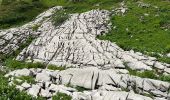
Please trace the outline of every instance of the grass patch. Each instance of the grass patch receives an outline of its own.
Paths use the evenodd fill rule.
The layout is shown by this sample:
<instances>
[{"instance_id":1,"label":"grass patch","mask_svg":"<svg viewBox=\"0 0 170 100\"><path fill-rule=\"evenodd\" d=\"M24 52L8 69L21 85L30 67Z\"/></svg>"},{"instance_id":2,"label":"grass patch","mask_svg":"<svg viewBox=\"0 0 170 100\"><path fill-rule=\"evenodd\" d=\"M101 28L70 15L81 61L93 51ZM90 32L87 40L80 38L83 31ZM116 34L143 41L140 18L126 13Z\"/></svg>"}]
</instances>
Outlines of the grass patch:
<instances>
[{"instance_id":1,"label":"grass patch","mask_svg":"<svg viewBox=\"0 0 170 100\"><path fill-rule=\"evenodd\" d=\"M38 29L41 25L37 24L33 26L32 29L33 31L37 31Z\"/></svg>"},{"instance_id":2,"label":"grass patch","mask_svg":"<svg viewBox=\"0 0 170 100\"><path fill-rule=\"evenodd\" d=\"M84 91L91 90L80 86L76 86L75 89L79 91L77 92L82 92Z\"/></svg>"},{"instance_id":3,"label":"grass patch","mask_svg":"<svg viewBox=\"0 0 170 100\"><path fill-rule=\"evenodd\" d=\"M152 5L149 7L138 7L138 3L133 0L129 0L125 2L128 8L128 9L127 13L123 16L117 15L113 16L111 20L113 27L111 31L107 34L102 36L97 37L103 40L109 40L116 43L125 50L130 50L132 49L136 51L140 51L141 52L149 55L150 53L154 52L165 55L170 52L169 43L170 45L170 39L167 37L170 37L170 30L168 29L162 28L164 24L169 25L170 21L170 16L169 12L170 6L170 2L166 1L155 0L151 2L151 0L145 0L142 2L147 3ZM168 58L164 56L165 57L157 57L160 61L170 63L170 58ZM135 1L139 1L141 0L137 0Z\"/></svg>"},{"instance_id":4,"label":"grass patch","mask_svg":"<svg viewBox=\"0 0 170 100\"><path fill-rule=\"evenodd\" d=\"M25 82L29 83L30 84L35 84L36 82L34 78L35 77L29 76L22 76L18 77L15 77L13 81L15 83L13 84L20 85ZM19 83L18 79L21 80Z\"/></svg>"},{"instance_id":5,"label":"grass patch","mask_svg":"<svg viewBox=\"0 0 170 100\"><path fill-rule=\"evenodd\" d=\"M71 100L72 98L72 97L64 93L62 93L58 92L55 96L52 97L52 100Z\"/></svg>"},{"instance_id":6,"label":"grass patch","mask_svg":"<svg viewBox=\"0 0 170 100\"><path fill-rule=\"evenodd\" d=\"M71 1L67 0L2 0L2 4L0 4L0 29L8 28L13 27L19 26L32 20L39 14L45 10L51 7L56 6L63 6L67 8L68 8L68 12L72 13L83 12L93 9L109 9L111 10L113 6L122 1L124 0L83 0L79 1L75 0Z\"/></svg>"},{"instance_id":7,"label":"grass patch","mask_svg":"<svg viewBox=\"0 0 170 100\"><path fill-rule=\"evenodd\" d=\"M14 27L19 26L32 20L41 12L42 12L48 8L44 6L43 5L40 1L36 0L34 0L32 3L31 0L29 0L31 2L28 2L28 0L7 0L3 0L1 5L0 6L0 29Z\"/></svg>"},{"instance_id":8,"label":"grass patch","mask_svg":"<svg viewBox=\"0 0 170 100\"><path fill-rule=\"evenodd\" d=\"M48 65L47 69L54 70L60 70L61 71L66 69L66 66L63 66L59 67L55 65L51 65L53 64L49 65Z\"/></svg>"},{"instance_id":9,"label":"grass patch","mask_svg":"<svg viewBox=\"0 0 170 100\"><path fill-rule=\"evenodd\" d=\"M69 19L69 17L68 13L67 13L63 10L58 10L60 11L56 11L52 17L53 22L54 26L59 26L60 25L68 19Z\"/></svg>"},{"instance_id":10,"label":"grass patch","mask_svg":"<svg viewBox=\"0 0 170 100\"><path fill-rule=\"evenodd\" d=\"M7 59L5 62L6 67L7 67L13 70L14 69L18 69L29 68L27 69L32 68L45 68L46 66L42 63L38 62L34 63L28 62L29 63L25 62L19 61L11 59Z\"/></svg>"},{"instance_id":11,"label":"grass patch","mask_svg":"<svg viewBox=\"0 0 170 100\"><path fill-rule=\"evenodd\" d=\"M148 78L152 79L159 80L167 82L170 82L170 75L167 75L159 74L155 71L154 70L150 71L145 71L141 72L134 70L133 70L129 68L126 69L128 70L130 75L137 76L143 78Z\"/></svg>"}]
</instances>

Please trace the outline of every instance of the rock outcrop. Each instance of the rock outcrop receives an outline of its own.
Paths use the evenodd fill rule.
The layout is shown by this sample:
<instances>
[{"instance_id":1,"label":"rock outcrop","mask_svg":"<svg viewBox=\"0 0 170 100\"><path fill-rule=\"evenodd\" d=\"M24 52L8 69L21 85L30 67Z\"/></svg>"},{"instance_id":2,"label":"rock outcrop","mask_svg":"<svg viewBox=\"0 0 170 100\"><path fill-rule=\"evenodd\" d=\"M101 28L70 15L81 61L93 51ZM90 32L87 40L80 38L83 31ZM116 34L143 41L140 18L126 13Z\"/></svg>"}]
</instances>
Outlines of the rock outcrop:
<instances>
[{"instance_id":1,"label":"rock outcrop","mask_svg":"<svg viewBox=\"0 0 170 100\"><path fill-rule=\"evenodd\" d=\"M170 99L168 96L170 87L170 83L157 80L155 80L133 76L131 76L127 74L121 74L115 70L114 69L106 70L101 70L97 68L92 67L88 68L72 68L62 71L57 71L45 69L24 69L18 70L11 72L8 74L6 74L6 77L11 77L9 80L12 85L14 77L26 76L30 76L35 78L36 84L32 84L24 83L20 86L19 87L18 85L19 89L27 91L30 94L34 96L38 96L40 95L44 97L49 98L53 95L54 95L58 92L60 92L65 93L71 96L77 100L83 99L84 100L109 100L114 97L115 99L113 100L128 100L126 99L135 100L152 100L158 98L166 99ZM77 86L82 87L86 89L89 89L82 92L78 92L76 89L72 88ZM141 96L145 94L149 94L154 97L152 98L144 96ZM29 72L33 74L26 74L22 72ZM70 87L65 87L67 86L72 86ZM125 92L128 91L130 92Z\"/></svg>"},{"instance_id":2,"label":"rock outcrop","mask_svg":"<svg viewBox=\"0 0 170 100\"><path fill-rule=\"evenodd\" d=\"M23 50L17 58L19 60L30 60L44 62L47 64L52 64L60 66L74 67L78 68L89 67L95 67L103 69L108 69L112 68L121 69L125 69L125 64L132 69L139 70L151 70L154 68L156 68L169 74L170 65L168 64L158 62L155 57L150 57L138 52L134 52L133 50L129 51L125 51L115 44L108 41L103 41L96 38L99 34L100 35L104 34L108 32L111 24L107 22L109 22L110 12L109 12L105 10L94 10L80 14L72 14L70 18L63 23L62 25L55 27L50 20L46 21L40 26L38 30L40 30L40 36L31 43L28 47Z\"/></svg>"}]
</instances>

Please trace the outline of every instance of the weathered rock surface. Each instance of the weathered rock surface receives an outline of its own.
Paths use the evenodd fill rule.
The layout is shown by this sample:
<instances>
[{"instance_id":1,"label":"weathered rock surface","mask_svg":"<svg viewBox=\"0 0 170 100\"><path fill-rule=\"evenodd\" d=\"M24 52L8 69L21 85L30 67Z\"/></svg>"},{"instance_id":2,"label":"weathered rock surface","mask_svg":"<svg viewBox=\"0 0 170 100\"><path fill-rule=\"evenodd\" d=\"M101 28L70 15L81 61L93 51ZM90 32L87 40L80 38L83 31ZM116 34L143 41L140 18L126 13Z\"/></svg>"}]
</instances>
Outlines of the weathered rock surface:
<instances>
[{"instance_id":1,"label":"weathered rock surface","mask_svg":"<svg viewBox=\"0 0 170 100\"><path fill-rule=\"evenodd\" d=\"M169 69L170 65L168 64L161 63L157 63L156 58L150 57L149 57L138 52L134 52L133 50L129 51L125 51L119 47L114 43L107 41L98 40L96 35L101 35L108 32L111 24L109 24L108 25L110 12L109 12L105 10L94 10L80 14L74 14L67 20L61 25L57 27L53 26L52 22L49 20L42 23L41 27L39 27L40 32L40 36L34 41L26 48L23 50L17 58L19 60L30 60L44 62L48 64L54 64L60 66L74 67L78 68L87 67L97 67L103 69L115 68L120 69L125 69L125 62L128 67L129 67L133 69L140 70L152 70L153 66L156 65L155 67L166 72L165 68Z\"/></svg>"},{"instance_id":2,"label":"weathered rock surface","mask_svg":"<svg viewBox=\"0 0 170 100\"><path fill-rule=\"evenodd\" d=\"M42 69L39 71L40 69L29 69L31 72L33 77L35 78L36 84L31 86L25 83L24 83L20 86L29 92L28 93L34 96L40 95L48 98L55 94L55 93L60 92L65 93L72 96L74 98L78 99L84 98L88 100L104 100L109 100L109 98L111 98L115 97L115 99L113 100L126 100L127 97L131 100L154 100L150 98L141 95L148 94L152 95L155 99L156 98L168 99L168 95L170 87L170 83L157 80L150 79L137 77L135 76L131 76L127 74L118 74L120 73L113 69L105 70L101 70L97 68L91 67L88 68L72 68L62 71L55 71L46 69ZM20 71L14 71L7 74L6 76L12 76L9 80L13 81L13 77L17 77L21 75L17 73L22 70L18 70ZM43 73L47 73L51 80L44 80L46 81L39 80L40 78L36 76L38 76L43 74L46 75ZM82 93L71 87L75 87L77 86L82 87L90 90L86 90ZM130 92L123 92L124 90L128 91ZM70 87L65 87L67 86L72 86ZM95 99L90 99L90 98L94 98ZM53 74L56 73L55 75Z\"/></svg>"}]
</instances>

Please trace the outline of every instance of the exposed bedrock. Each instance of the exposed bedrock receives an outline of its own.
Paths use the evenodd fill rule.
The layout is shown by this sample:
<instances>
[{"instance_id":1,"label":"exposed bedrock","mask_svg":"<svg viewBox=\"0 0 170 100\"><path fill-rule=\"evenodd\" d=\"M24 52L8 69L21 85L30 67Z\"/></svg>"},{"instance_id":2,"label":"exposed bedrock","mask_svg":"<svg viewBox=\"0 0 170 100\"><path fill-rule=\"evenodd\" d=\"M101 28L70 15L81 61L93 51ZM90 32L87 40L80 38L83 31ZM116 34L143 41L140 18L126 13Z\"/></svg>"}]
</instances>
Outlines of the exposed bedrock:
<instances>
[{"instance_id":1,"label":"exposed bedrock","mask_svg":"<svg viewBox=\"0 0 170 100\"><path fill-rule=\"evenodd\" d=\"M101 35L109 32L111 24L109 21L110 12L106 10L93 10L80 14L72 14L70 18L67 20L61 25L57 27L53 26L52 22L49 20L42 23L41 27L39 27L40 32L40 36L34 41L26 48L23 50L17 58L19 60L28 60L44 62L47 64L54 64L60 66L74 67L78 68L87 67L97 67L103 69L115 68L119 69L123 69L125 68L125 64L129 67L133 69L140 70L151 70L154 68L158 69L167 73L170 73L170 65L168 64L158 62L155 57L150 57L138 52L134 52L133 50L129 51L125 51L115 44L108 41L105 41L97 39L97 35Z\"/></svg>"},{"instance_id":2,"label":"exposed bedrock","mask_svg":"<svg viewBox=\"0 0 170 100\"><path fill-rule=\"evenodd\" d=\"M28 85L28 83L24 83L20 86L21 85L17 86L17 87L22 90L26 90L30 95L31 93L34 97L35 96L41 95L39 91L38 90L43 89L43 91L46 91L49 95L43 97L53 96L51 95L54 94L59 91L67 94L73 96L73 98L77 98L81 93L83 97L84 96L85 100L109 100L109 98L115 98L114 100L145 100L152 100L158 98L162 98L162 100L165 100L170 98L168 96L170 87L170 83L157 80L154 80L146 78L142 78L134 76L131 76L127 74L121 74L116 70L112 69L108 70L101 70L97 68L91 67L87 68L72 68L62 71L56 71L44 69L26 69L16 70L7 74L6 73L6 77L12 77L8 80L10 80L10 84L12 84L14 77L27 76L31 76L35 78L36 84ZM82 87L88 89L90 90L86 90L82 93L71 87L75 87L76 86ZM146 94L149 94L153 96L153 98L143 96L141 96ZM33 88L38 89L37 92L32 90ZM65 87L67 86L72 86L70 87ZM128 91L130 92L124 92L126 91L124 90ZM32 92L36 92L37 93L32 93ZM90 97L91 99L88 98ZM91 98L96 98L94 99Z\"/></svg>"}]
</instances>

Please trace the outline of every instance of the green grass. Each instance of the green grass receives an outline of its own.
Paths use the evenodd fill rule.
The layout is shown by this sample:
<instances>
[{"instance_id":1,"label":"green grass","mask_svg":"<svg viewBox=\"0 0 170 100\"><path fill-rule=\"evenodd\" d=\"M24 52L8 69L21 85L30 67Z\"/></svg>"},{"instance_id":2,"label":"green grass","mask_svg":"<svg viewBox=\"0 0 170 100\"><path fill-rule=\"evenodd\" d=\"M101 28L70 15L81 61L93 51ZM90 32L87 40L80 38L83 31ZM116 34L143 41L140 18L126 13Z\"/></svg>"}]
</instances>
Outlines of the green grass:
<instances>
[{"instance_id":1,"label":"green grass","mask_svg":"<svg viewBox=\"0 0 170 100\"><path fill-rule=\"evenodd\" d=\"M5 63L6 67L13 70L16 69L30 68L45 68L46 67L43 63L37 62L36 63L28 62L29 63L20 61L18 61L10 58L6 60Z\"/></svg>"},{"instance_id":2,"label":"green grass","mask_svg":"<svg viewBox=\"0 0 170 100\"><path fill-rule=\"evenodd\" d=\"M3 0L2 4L0 6L0 29L8 28L13 27L19 26L32 20L39 14L45 10L49 8L57 5L59 6L63 6L67 8L69 13L85 12L86 11L93 9L101 8L106 9L110 9L119 2L124 0L84 0L80 2L69 2L69 0L24 0L20 1L14 0ZM96 4L99 4L99 6L96 6Z\"/></svg>"},{"instance_id":3,"label":"green grass","mask_svg":"<svg viewBox=\"0 0 170 100\"><path fill-rule=\"evenodd\" d=\"M41 25L37 24L33 26L32 29L33 31L37 31L38 29Z\"/></svg>"},{"instance_id":4,"label":"green grass","mask_svg":"<svg viewBox=\"0 0 170 100\"><path fill-rule=\"evenodd\" d=\"M75 88L78 92L82 92L84 91L91 90L83 87L77 86Z\"/></svg>"},{"instance_id":5,"label":"green grass","mask_svg":"<svg viewBox=\"0 0 170 100\"><path fill-rule=\"evenodd\" d=\"M21 76L19 77L15 77L13 81L15 85L20 85L25 82L29 83L30 84L35 84L36 82L34 78L35 77L29 76ZM17 79L21 80L21 82L18 82Z\"/></svg>"},{"instance_id":6,"label":"green grass","mask_svg":"<svg viewBox=\"0 0 170 100\"><path fill-rule=\"evenodd\" d=\"M148 78L152 79L159 80L167 82L170 82L170 75L165 75L161 73L157 73L157 72L153 70L151 71L145 71L141 72L134 70L133 70L129 68L126 69L128 70L130 75L137 76L143 78Z\"/></svg>"},{"instance_id":7,"label":"green grass","mask_svg":"<svg viewBox=\"0 0 170 100\"><path fill-rule=\"evenodd\" d=\"M7 3L2 3L0 6L0 29L8 28L13 27L19 26L32 20L41 12L42 12L48 8L44 6L41 3L41 2L36 1L31 3L29 2L19 1L11 0L13 1L9 0L2 0L5 1ZM6 1L11 1L9 2Z\"/></svg>"},{"instance_id":8,"label":"green grass","mask_svg":"<svg viewBox=\"0 0 170 100\"><path fill-rule=\"evenodd\" d=\"M52 97L52 100L71 100L72 98L72 97L64 93L62 93L58 92L55 96Z\"/></svg>"},{"instance_id":9,"label":"green grass","mask_svg":"<svg viewBox=\"0 0 170 100\"><path fill-rule=\"evenodd\" d=\"M55 65L51 65L53 64L49 65L48 64L47 69L54 70L60 70L61 71L66 69L66 67L64 66L59 67Z\"/></svg>"},{"instance_id":10,"label":"green grass","mask_svg":"<svg viewBox=\"0 0 170 100\"><path fill-rule=\"evenodd\" d=\"M116 15L112 17L111 21L114 27L116 26L116 28L111 28L113 29L107 34L102 36L97 37L100 39L105 40L109 40L113 42L115 42L121 47L126 50L130 50L132 49L136 51L139 51L146 54L151 55L152 55L152 51L153 52L159 53L165 55L170 52L170 48L169 43L170 45L170 38L169 40L170 34L170 24L170 10L169 12L170 7L170 3L169 1L165 1L155 0L151 2L151 0L144 0L145 3L147 3L151 4L151 6L147 8L138 7L138 3L131 0L127 0L126 4L129 8L127 13L123 16ZM165 56L163 57L157 57L159 60L165 62L170 63L170 59ZM153 7L155 6L159 7L157 8ZM143 14L149 14L148 16ZM136 0L139 1L141 0Z\"/></svg>"},{"instance_id":11,"label":"green grass","mask_svg":"<svg viewBox=\"0 0 170 100\"><path fill-rule=\"evenodd\" d=\"M68 19L69 19L69 17L68 13L63 10L58 10L60 11L56 11L52 17L53 22L54 26L59 26L60 25Z\"/></svg>"}]
</instances>

